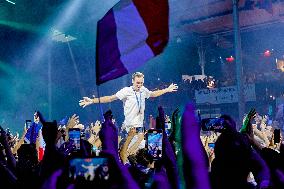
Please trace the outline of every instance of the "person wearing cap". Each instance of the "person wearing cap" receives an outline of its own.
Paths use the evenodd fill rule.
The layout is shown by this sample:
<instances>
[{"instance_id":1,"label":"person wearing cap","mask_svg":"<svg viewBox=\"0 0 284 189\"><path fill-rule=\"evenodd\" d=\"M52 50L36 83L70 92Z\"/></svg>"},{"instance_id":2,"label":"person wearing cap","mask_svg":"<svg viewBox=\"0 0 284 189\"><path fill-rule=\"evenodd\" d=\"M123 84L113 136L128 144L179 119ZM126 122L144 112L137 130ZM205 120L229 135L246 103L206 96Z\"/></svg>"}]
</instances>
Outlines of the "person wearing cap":
<instances>
[{"instance_id":1,"label":"person wearing cap","mask_svg":"<svg viewBox=\"0 0 284 189\"><path fill-rule=\"evenodd\" d=\"M117 93L110 96L104 96L99 98L93 97L95 98L84 97L79 101L79 105L83 107L83 108L89 105L99 103L108 103L120 99L123 103L124 113L125 119L123 125L128 132L130 128L136 128L137 131L143 131L144 112L145 108L145 99L148 99L150 97L157 97L167 93L175 92L178 88L177 84L173 84L173 83L166 88L159 90L151 91L147 89L147 88L143 86L144 82L144 77L143 73L139 72L135 72L132 76L132 86L121 88Z\"/></svg>"}]
</instances>

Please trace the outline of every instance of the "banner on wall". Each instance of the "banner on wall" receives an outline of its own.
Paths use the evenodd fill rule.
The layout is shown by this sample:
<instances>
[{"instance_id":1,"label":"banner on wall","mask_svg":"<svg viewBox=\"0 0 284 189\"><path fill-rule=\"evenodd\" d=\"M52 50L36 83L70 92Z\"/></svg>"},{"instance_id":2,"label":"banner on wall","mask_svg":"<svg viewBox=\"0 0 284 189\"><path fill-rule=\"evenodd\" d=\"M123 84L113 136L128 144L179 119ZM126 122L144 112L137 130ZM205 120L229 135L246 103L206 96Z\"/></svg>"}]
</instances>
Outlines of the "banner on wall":
<instances>
[{"instance_id":1,"label":"banner on wall","mask_svg":"<svg viewBox=\"0 0 284 189\"><path fill-rule=\"evenodd\" d=\"M199 104L207 104L205 103L214 104L233 103L239 102L238 101L238 97L237 86L232 86L228 87L222 87L218 88L208 89L195 90L195 95L196 103ZM245 101L256 101L255 89L255 85L254 84L244 85L244 93Z\"/></svg>"}]
</instances>

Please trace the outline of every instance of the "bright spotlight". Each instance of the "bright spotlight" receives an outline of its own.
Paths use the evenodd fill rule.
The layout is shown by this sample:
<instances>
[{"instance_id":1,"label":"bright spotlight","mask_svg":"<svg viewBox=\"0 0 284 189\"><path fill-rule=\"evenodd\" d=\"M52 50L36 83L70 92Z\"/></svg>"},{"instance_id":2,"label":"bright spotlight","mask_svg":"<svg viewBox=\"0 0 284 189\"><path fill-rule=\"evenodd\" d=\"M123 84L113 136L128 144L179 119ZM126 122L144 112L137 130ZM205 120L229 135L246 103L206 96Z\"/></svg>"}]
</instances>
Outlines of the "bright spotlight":
<instances>
[{"instance_id":1,"label":"bright spotlight","mask_svg":"<svg viewBox=\"0 0 284 189\"><path fill-rule=\"evenodd\" d=\"M14 5L16 4L16 3L9 0L5 0L5 1Z\"/></svg>"},{"instance_id":2,"label":"bright spotlight","mask_svg":"<svg viewBox=\"0 0 284 189\"><path fill-rule=\"evenodd\" d=\"M270 57L271 55L271 51L269 50L267 50L262 54L266 57Z\"/></svg>"},{"instance_id":3,"label":"bright spotlight","mask_svg":"<svg viewBox=\"0 0 284 189\"><path fill-rule=\"evenodd\" d=\"M231 57L227 57L226 60L227 62L231 63L235 60L233 56L229 56Z\"/></svg>"},{"instance_id":4,"label":"bright spotlight","mask_svg":"<svg viewBox=\"0 0 284 189\"><path fill-rule=\"evenodd\" d=\"M76 40L76 38L70 35L67 35L60 31L55 29L52 29L52 40L55 41L59 42L63 42L63 43L71 41Z\"/></svg>"}]
</instances>

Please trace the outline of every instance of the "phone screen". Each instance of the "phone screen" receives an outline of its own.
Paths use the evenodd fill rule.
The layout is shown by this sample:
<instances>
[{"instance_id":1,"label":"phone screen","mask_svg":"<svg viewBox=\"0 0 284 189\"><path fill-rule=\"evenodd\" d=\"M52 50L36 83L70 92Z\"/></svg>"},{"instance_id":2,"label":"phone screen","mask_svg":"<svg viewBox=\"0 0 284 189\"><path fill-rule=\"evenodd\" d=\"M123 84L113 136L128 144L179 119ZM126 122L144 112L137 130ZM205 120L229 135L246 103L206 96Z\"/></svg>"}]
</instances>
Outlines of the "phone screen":
<instances>
[{"instance_id":1,"label":"phone screen","mask_svg":"<svg viewBox=\"0 0 284 189\"><path fill-rule=\"evenodd\" d=\"M68 133L69 135L69 140L73 145L75 150L80 150L80 136L81 134L80 129L74 128L76 129L69 129Z\"/></svg>"},{"instance_id":2,"label":"phone screen","mask_svg":"<svg viewBox=\"0 0 284 189\"><path fill-rule=\"evenodd\" d=\"M280 129L275 129L274 132L274 143L280 143Z\"/></svg>"},{"instance_id":3,"label":"phone screen","mask_svg":"<svg viewBox=\"0 0 284 189\"><path fill-rule=\"evenodd\" d=\"M224 119L222 118L205 118L207 119L202 119L201 122L201 126L203 131L220 131L224 129Z\"/></svg>"},{"instance_id":4,"label":"phone screen","mask_svg":"<svg viewBox=\"0 0 284 189\"><path fill-rule=\"evenodd\" d=\"M32 123L32 121L30 120L26 120L25 123L26 128L29 129Z\"/></svg>"},{"instance_id":5,"label":"phone screen","mask_svg":"<svg viewBox=\"0 0 284 189\"><path fill-rule=\"evenodd\" d=\"M163 134L161 130L148 130L147 135L147 146L148 154L150 154L154 160L156 160L162 158L162 144Z\"/></svg>"},{"instance_id":6,"label":"phone screen","mask_svg":"<svg viewBox=\"0 0 284 189\"><path fill-rule=\"evenodd\" d=\"M109 180L110 174L110 163L108 158L104 157L94 157L90 158L75 158L70 160L69 163L69 176L72 180L81 179L88 181L101 180Z\"/></svg>"}]
</instances>

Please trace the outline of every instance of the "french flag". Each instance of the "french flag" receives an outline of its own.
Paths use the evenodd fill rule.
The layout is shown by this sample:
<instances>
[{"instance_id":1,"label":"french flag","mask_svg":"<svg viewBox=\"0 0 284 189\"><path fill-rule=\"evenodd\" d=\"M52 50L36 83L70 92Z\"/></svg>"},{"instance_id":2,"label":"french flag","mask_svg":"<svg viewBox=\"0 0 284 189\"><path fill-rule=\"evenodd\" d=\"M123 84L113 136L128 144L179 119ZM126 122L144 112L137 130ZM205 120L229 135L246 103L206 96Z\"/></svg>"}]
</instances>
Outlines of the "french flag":
<instances>
[{"instance_id":1,"label":"french flag","mask_svg":"<svg viewBox=\"0 0 284 189\"><path fill-rule=\"evenodd\" d=\"M96 63L96 83L99 85L105 82L125 75L134 70L155 56L160 54L167 45L169 37L169 9L168 0L122 0L106 13L106 15L99 21L97 26Z\"/></svg>"},{"instance_id":2,"label":"french flag","mask_svg":"<svg viewBox=\"0 0 284 189\"><path fill-rule=\"evenodd\" d=\"M43 158L45 149L45 144L46 146L44 139L43 140L42 130L40 130L38 136L38 140L37 138L38 142L38 158L40 162Z\"/></svg>"}]
</instances>

